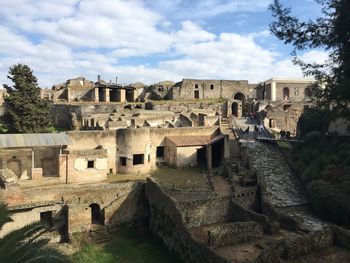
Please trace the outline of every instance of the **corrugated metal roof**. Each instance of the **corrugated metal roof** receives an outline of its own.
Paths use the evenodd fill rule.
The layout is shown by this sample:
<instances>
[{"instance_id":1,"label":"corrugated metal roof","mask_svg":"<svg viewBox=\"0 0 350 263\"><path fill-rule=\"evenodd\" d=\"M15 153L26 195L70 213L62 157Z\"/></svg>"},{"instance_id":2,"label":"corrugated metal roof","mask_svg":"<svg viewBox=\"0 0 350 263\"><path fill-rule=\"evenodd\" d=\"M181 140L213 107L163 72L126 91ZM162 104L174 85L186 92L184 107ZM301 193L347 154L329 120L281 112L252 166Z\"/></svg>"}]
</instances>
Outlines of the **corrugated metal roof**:
<instances>
[{"instance_id":1,"label":"corrugated metal roof","mask_svg":"<svg viewBox=\"0 0 350 263\"><path fill-rule=\"evenodd\" d=\"M73 143L66 133L38 133L36 134L0 134L0 148L12 148L27 147L50 146L54 146L69 145Z\"/></svg>"},{"instance_id":2,"label":"corrugated metal roof","mask_svg":"<svg viewBox=\"0 0 350 263\"><path fill-rule=\"evenodd\" d=\"M180 146L200 146L205 145L211 141L211 137L209 134L209 136L189 135L191 136L167 136L166 138L174 143L175 145Z\"/></svg>"}]
</instances>

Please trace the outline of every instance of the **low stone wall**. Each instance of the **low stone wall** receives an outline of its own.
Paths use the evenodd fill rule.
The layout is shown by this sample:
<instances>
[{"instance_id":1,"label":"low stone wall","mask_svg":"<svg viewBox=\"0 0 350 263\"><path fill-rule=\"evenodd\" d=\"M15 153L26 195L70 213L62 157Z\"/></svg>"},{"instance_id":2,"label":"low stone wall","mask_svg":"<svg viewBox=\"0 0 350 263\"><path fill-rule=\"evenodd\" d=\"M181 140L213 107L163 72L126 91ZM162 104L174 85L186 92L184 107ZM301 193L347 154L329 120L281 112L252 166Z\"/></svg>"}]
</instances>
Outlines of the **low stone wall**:
<instances>
[{"instance_id":1,"label":"low stone wall","mask_svg":"<svg viewBox=\"0 0 350 263\"><path fill-rule=\"evenodd\" d=\"M205 245L193 240L183 219L180 209L172 198L167 194L155 183L148 178L146 186L146 196L149 202L149 228L155 235L159 236L170 250L178 253L184 262L199 263L228 263L228 261L215 253Z\"/></svg>"},{"instance_id":2,"label":"low stone wall","mask_svg":"<svg viewBox=\"0 0 350 263\"><path fill-rule=\"evenodd\" d=\"M234 221L240 221L242 222L253 221L261 225L265 233L270 234L275 233L278 231L279 227L277 223L272 221L266 216L247 209L238 204L232 197L230 205L232 213L231 214L231 219Z\"/></svg>"},{"instance_id":3,"label":"low stone wall","mask_svg":"<svg viewBox=\"0 0 350 263\"><path fill-rule=\"evenodd\" d=\"M209 231L208 230L209 241L209 245L215 247L219 247L228 245L232 245L243 242L261 238L263 235L263 231L262 227L258 224L254 222L236 222L234 223L222 224Z\"/></svg>"},{"instance_id":4,"label":"low stone wall","mask_svg":"<svg viewBox=\"0 0 350 263\"><path fill-rule=\"evenodd\" d=\"M227 222L230 217L230 198L231 197L227 196L220 197L208 198L200 200L184 201L179 203L178 205L184 218L183 219L184 223L189 227L196 227L205 225L209 225L215 223L220 223Z\"/></svg>"},{"instance_id":5,"label":"low stone wall","mask_svg":"<svg viewBox=\"0 0 350 263\"><path fill-rule=\"evenodd\" d=\"M309 253L312 251L316 251L328 247L334 243L334 235L332 229L328 228L329 229L318 230L320 231L314 231L309 234L296 237L290 237L281 245L283 250L279 257L285 259L293 259L298 257Z\"/></svg>"}]
</instances>

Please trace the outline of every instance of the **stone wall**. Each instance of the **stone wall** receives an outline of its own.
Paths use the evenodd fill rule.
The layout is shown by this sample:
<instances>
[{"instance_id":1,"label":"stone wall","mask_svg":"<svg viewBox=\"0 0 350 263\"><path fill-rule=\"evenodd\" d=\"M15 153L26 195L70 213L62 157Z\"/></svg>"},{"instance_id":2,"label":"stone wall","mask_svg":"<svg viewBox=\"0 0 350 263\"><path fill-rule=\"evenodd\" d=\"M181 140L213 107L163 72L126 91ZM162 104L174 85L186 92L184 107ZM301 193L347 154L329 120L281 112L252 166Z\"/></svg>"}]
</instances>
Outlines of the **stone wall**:
<instances>
[{"instance_id":1,"label":"stone wall","mask_svg":"<svg viewBox=\"0 0 350 263\"><path fill-rule=\"evenodd\" d=\"M173 99L197 99L226 98L233 98L236 93L240 92L244 94L246 98L250 96L249 91L248 81L244 80L236 80L238 81L230 80L210 80L188 79L183 79L180 86L173 86Z\"/></svg>"},{"instance_id":2,"label":"stone wall","mask_svg":"<svg viewBox=\"0 0 350 263\"><path fill-rule=\"evenodd\" d=\"M147 206L144 196L144 182L125 182L125 183L86 185L68 185L62 184L49 187L43 187L24 189L15 188L0 190L0 195L4 201L8 204L10 210L14 213L13 222L6 224L1 232L2 235L8 232L23 226L31 222L40 220L40 212L52 211L54 215L60 211L63 206L68 208L68 233L84 231L88 229L92 222L92 212L90 206L96 203L104 213L104 224L112 230L123 225L146 220L147 218Z\"/></svg>"},{"instance_id":3,"label":"stone wall","mask_svg":"<svg viewBox=\"0 0 350 263\"><path fill-rule=\"evenodd\" d=\"M216 227L208 232L209 240L209 245L215 247L220 247L224 246L237 244L239 243L257 239L261 238L263 235L263 231L262 227L258 224L254 222L235 222L233 223L223 224Z\"/></svg>"},{"instance_id":4,"label":"stone wall","mask_svg":"<svg viewBox=\"0 0 350 263\"><path fill-rule=\"evenodd\" d=\"M212 198L209 194L206 198L194 200L178 202L178 206L183 216L183 222L189 227L197 227L210 224L227 222L231 216L230 203L230 196L212 196Z\"/></svg>"},{"instance_id":5,"label":"stone wall","mask_svg":"<svg viewBox=\"0 0 350 263\"><path fill-rule=\"evenodd\" d=\"M146 193L149 203L149 228L154 234L160 237L168 248L172 251L174 251L179 254L181 258L184 262L199 263L228 263L228 261L214 253L213 251L206 246L198 242L194 241L190 234L186 225L183 221L183 217L173 199L168 195L152 181L148 179L146 187Z\"/></svg>"}]
</instances>

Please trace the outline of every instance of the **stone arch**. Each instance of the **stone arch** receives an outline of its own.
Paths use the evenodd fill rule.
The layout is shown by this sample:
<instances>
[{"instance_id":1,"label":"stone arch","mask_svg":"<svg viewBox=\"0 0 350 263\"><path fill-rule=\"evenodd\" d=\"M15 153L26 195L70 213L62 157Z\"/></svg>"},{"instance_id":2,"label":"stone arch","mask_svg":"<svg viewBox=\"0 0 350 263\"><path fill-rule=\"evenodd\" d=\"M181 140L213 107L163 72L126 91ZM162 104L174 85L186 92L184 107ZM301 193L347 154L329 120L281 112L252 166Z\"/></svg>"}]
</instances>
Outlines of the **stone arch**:
<instances>
[{"instance_id":1,"label":"stone arch","mask_svg":"<svg viewBox=\"0 0 350 263\"><path fill-rule=\"evenodd\" d=\"M284 87L283 90L283 98L284 100L288 100L290 95L290 91L288 87Z\"/></svg>"},{"instance_id":2,"label":"stone arch","mask_svg":"<svg viewBox=\"0 0 350 263\"><path fill-rule=\"evenodd\" d=\"M234 95L233 99L242 101L242 104L244 104L246 100L245 96L242 92L238 92Z\"/></svg>"},{"instance_id":3,"label":"stone arch","mask_svg":"<svg viewBox=\"0 0 350 263\"><path fill-rule=\"evenodd\" d=\"M238 116L238 108L239 106L237 102L233 102L231 106L231 111L232 115L236 116L237 118Z\"/></svg>"},{"instance_id":4,"label":"stone arch","mask_svg":"<svg viewBox=\"0 0 350 263\"><path fill-rule=\"evenodd\" d=\"M91 209L91 223L94 224L100 225L104 225L104 209L101 209L99 205L96 203L94 203L89 206Z\"/></svg>"},{"instance_id":5,"label":"stone arch","mask_svg":"<svg viewBox=\"0 0 350 263\"><path fill-rule=\"evenodd\" d=\"M10 159L7 163L7 168L10 169L19 179L21 176L21 171L22 173L21 166L21 161L15 158Z\"/></svg>"}]
</instances>

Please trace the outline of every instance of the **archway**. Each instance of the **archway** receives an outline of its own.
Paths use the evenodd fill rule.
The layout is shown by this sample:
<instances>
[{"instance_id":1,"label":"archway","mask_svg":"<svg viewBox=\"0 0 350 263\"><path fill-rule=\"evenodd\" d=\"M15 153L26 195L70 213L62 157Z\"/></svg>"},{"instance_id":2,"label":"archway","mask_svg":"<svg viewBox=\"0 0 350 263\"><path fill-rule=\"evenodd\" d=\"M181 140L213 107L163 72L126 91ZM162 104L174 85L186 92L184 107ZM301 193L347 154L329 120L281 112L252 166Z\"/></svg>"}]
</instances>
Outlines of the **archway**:
<instances>
[{"instance_id":1,"label":"archway","mask_svg":"<svg viewBox=\"0 0 350 263\"><path fill-rule=\"evenodd\" d=\"M19 179L21 176L21 162L18 160L16 159L12 159L7 162L7 168L10 169Z\"/></svg>"},{"instance_id":2,"label":"archway","mask_svg":"<svg viewBox=\"0 0 350 263\"><path fill-rule=\"evenodd\" d=\"M284 100L288 100L290 95L290 92L288 87L285 87L283 90L283 98Z\"/></svg>"},{"instance_id":3,"label":"archway","mask_svg":"<svg viewBox=\"0 0 350 263\"><path fill-rule=\"evenodd\" d=\"M233 102L231 106L232 114L233 115L237 117L238 117L238 103L237 102Z\"/></svg>"},{"instance_id":4,"label":"archway","mask_svg":"<svg viewBox=\"0 0 350 263\"><path fill-rule=\"evenodd\" d=\"M94 203L89 206L91 209L91 223L94 224L100 225L104 225L104 212L103 208L102 211L100 207L98 204Z\"/></svg>"},{"instance_id":5,"label":"archway","mask_svg":"<svg viewBox=\"0 0 350 263\"><path fill-rule=\"evenodd\" d=\"M245 95L243 93L239 92L234 95L234 99L242 101L242 106L245 102Z\"/></svg>"}]
</instances>

